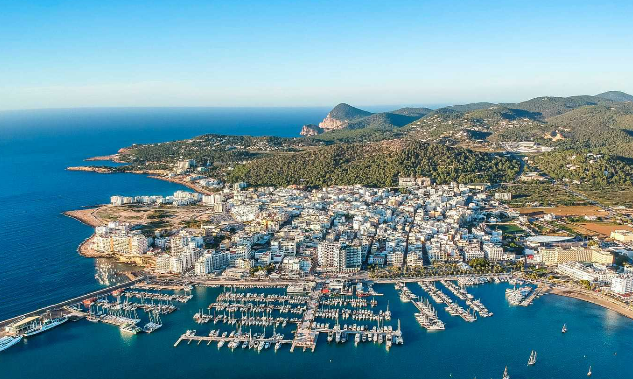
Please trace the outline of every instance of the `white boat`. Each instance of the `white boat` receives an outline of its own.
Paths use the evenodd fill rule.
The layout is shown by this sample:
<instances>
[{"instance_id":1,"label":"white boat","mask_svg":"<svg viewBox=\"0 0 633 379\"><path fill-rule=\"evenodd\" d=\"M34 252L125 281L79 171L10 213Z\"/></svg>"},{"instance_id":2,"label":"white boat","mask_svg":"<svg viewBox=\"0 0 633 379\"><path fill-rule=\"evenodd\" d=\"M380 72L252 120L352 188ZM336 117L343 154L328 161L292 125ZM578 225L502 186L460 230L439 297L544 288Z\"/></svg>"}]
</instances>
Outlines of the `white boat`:
<instances>
[{"instance_id":1,"label":"white boat","mask_svg":"<svg viewBox=\"0 0 633 379\"><path fill-rule=\"evenodd\" d=\"M537 355L536 351L532 350L531 354L528 361L528 365L530 366L535 364L536 362Z\"/></svg>"},{"instance_id":2,"label":"white boat","mask_svg":"<svg viewBox=\"0 0 633 379\"><path fill-rule=\"evenodd\" d=\"M64 316L59 318L51 319L47 319L41 323L34 324L33 328L31 328L24 333L24 336L27 337L35 335L51 329L64 323L68 321L68 317Z\"/></svg>"},{"instance_id":3,"label":"white boat","mask_svg":"<svg viewBox=\"0 0 633 379\"><path fill-rule=\"evenodd\" d=\"M566 324L564 324L561 331L562 333L566 333L567 332L567 328Z\"/></svg>"},{"instance_id":4,"label":"white boat","mask_svg":"<svg viewBox=\"0 0 633 379\"><path fill-rule=\"evenodd\" d=\"M510 377L508 373L508 369L506 365L502 379L510 379Z\"/></svg>"},{"instance_id":5,"label":"white boat","mask_svg":"<svg viewBox=\"0 0 633 379\"><path fill-rule=\"evenodd\" d=\"M5 350L21 341L23 337L21 336L7 336L0 338L0 351L1 351Z\"/></svg>"},{"instance_id":6,"label":"white boat","mask_svg":"<svg viewBox=\"0 0 633 379\"><path fill-rule=\"evenodd\" d=\"M587 376L591 376L592 374L591 366L590 365L589 370L587 374Z\"/></svg>"}]
</instances>

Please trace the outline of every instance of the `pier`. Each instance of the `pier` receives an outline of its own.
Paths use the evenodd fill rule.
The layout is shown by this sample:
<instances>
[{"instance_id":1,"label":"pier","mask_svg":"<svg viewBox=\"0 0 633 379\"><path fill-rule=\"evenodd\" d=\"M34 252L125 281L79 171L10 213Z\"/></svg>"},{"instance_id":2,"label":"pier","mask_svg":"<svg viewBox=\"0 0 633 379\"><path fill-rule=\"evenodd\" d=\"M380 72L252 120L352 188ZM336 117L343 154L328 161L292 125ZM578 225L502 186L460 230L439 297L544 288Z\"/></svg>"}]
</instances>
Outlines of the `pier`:
<instances>
[{"instance_id":1,"label":"pier","mask_svg":"<svg viewBox=\"0 0 633 379\"><path fill-rule=\"evenodd\" d=\"M92 292L67 300L30 312L2 321L0 321L0 335L2 335L4 327L23 318L42 315L50 311L68 310L69 314L73 312L66 308L72 306L85 300L105 295L117 290L128 288L135 284L143 281L147 279L144 275L131 281L111 286Z\"/></svg>"}]
</instances>

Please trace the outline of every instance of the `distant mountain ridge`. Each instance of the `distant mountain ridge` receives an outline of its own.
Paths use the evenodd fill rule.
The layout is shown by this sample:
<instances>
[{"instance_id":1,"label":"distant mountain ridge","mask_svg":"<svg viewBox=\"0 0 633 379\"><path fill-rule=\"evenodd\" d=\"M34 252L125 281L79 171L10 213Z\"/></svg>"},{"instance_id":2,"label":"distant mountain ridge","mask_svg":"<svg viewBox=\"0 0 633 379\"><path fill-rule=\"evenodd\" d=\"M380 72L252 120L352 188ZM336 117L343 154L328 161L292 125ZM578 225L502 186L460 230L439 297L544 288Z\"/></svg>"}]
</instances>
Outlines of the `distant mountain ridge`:
<instances>
[{"instance_id":1,"label":"distant mountain ridge","mask_svg":"<svg viewBox=\"0 0 633 379\"><path fill-rule=\"evenodd\" d=\"M559 146L572 144L589 148L607 149L600 140L607 142L622 156L633 157L633 151L626 153L633 145L628 142L633 136L630 125L632 116L629 107L633 107L633 96L620 91L609 91L594 96L586 95L563 97L543 96L516 103L500 103L480 102L449 106L437 109L407 107L387 112L373 113L342 103L333 108L319 126L306 124L300 133L323 143L344 142L363 142L405 138L439 142L443 144L472 146L473 141L491 148L505 142L536 141L547 146Z\"/></svg>"},{"instance_id":2,"label":"distant mountain ridge","mask_svg":"<svg viewBox=\"0 0 633 379\"><path fill-rule=\"evenodd\" d=\"M598 97L609 100L619 102L633 102L633 96L623 92L619 91L609 91L596 95L596 97Z\"/></svg>"}]
</instances>

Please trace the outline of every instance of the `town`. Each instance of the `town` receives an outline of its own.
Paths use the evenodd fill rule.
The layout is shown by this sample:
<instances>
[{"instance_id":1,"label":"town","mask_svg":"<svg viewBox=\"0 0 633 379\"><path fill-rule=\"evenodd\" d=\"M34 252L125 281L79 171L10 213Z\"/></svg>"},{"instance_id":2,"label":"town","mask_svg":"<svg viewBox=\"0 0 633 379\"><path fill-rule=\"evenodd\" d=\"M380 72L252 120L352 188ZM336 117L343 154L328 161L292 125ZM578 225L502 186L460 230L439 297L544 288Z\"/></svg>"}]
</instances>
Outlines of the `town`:
<instances>
[{"instance_id":1,"label":"town","mask_svg":"<svg viewBox=\"0 0 633 379\"><path fill-rule=\"evenodd\" d=\"M567 234L540 235L544 225L557 225L562 217L548 212L536 217L523 214L504 203L512 198L511 192L492 192L488 183L435 185L426 177L400 177L398 188L368 188L360 186L340 186L318 189L308 189L297 186L282 188L250 188L247 183L224 184L216 179L199 179L194 173L187 179L201 186L212 186L216 191L205 194L179 190L172 196L112 196L110 205L106 205L109 221L95 228L95 235L86 243L91 252L142 265L152 275L181 276L202 281L251 279L268 280L311 280L318 278L400 279L460 274L519 273L528 278L556 285L564 284L599 293L628 307L629 294L633 292L633 268L627 263L633 249L633 233L627 224L615 229L606 238L581 238ZM181 219L177 224L160 222L151 227L136 221L142 213L146 219ZM195 162L185 161L177 163L178 175L194 171Z\"/></svg>"}]
</instances>

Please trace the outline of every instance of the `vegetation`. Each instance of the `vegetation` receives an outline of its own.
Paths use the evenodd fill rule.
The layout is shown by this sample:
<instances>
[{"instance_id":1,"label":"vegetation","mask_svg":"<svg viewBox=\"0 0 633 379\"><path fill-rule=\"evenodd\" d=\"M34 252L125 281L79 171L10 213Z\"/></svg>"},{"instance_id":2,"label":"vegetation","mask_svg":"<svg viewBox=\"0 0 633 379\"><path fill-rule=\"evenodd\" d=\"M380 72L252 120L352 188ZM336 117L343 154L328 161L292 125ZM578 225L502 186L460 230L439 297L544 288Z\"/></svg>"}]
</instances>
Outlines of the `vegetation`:
<instances>
[{"instance_id":1,"label":"vegetation","mask_svg":"<svg viewBox=\"0 0 633 379\"><path fill-rule=\"evenodd\" d=\"M534 158L535 164L543 171L553 178L558 180L569 181L596 187L607 185L633 185L633 165L628 161L622 158L606 155L596 155L592 153L584 153L580 151L568 151L556 151L540 155Z\"/></svg>"},{"instance_id":2,"label":"vegetation","mask_svg":"<svg viewBox=\"0 0 633 379\"><path fill-rule=\"evenodd\" d=\"M552 129L558 129L565 138L554 145L562 149L582 149L626 157L633 158L633 103L623 103L607 106L598 105L579 108L559 116L547 120Z\"/></svg>"},{"instance_id":3,"label":"vegetation","mask_svg":"<svg viewBox=\"0 0 633 379\"><path fill-rule=\"evenodd\" d=\"M341 103L336 106L329 112L329 116L337 120L344 121L346 120L349 121L358 119L372 115L372 113L367 111L357 108L345 103Z\"/></svg>"},{"instance_id":4,"label":"vegetation","mask_svg":"<svg viewBox=\"0 0 633 379\"><path fill-rule=\"evenodd\" d=\"M397 185L399 176L424 176L432 178L436 183L447 183L453 181L462 183L489 182L494 183L513 180L518 172L519 164L516 160L492 154L475 152L463 149L455 149L444 146L415 141L404 144L339 144L306 151L298 153L258 159L236 167L230 174L229 181L245 181L256 186L284 186L295 184L317 187L333 185L350 185L357 184L376 187L392 187Z\"/></svg>"},{"instance_id":5,"label":"vegetation","mask_svg":"<svg viewBox=\"0 0 633 379\"><path fill-rule=\"evenodd\" d=\"M551 185L550 183L532 182L501 186L494 192L510 192L513 199L503 202L512 207L545 206L553 206L562 205L566 206L579 205L587 205L586 201L569 193L569 192L560 187Z\"/></svg>"}]
</instances>

